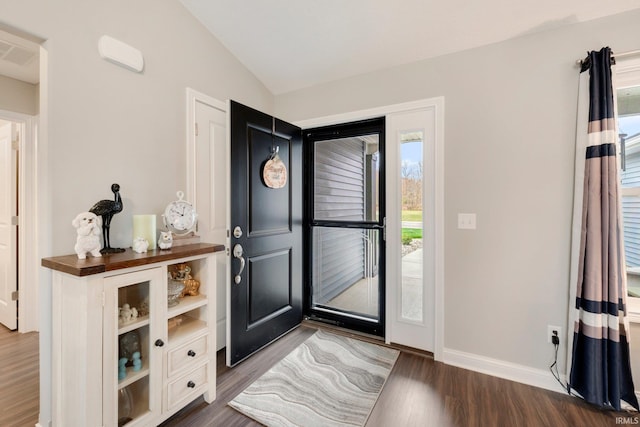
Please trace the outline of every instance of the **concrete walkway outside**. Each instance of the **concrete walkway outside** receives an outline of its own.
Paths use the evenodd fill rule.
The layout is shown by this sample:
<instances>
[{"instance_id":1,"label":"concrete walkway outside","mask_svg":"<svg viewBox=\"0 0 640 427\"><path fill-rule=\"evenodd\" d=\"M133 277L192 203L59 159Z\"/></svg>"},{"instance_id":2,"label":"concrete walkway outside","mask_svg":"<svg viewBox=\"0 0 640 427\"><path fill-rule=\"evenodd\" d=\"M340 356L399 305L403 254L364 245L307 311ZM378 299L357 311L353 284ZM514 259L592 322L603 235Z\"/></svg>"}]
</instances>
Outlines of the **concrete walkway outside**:
<instances>
[{"instance_id":1,"label":"concrete walkway outside","mask_svg":"<svg viewBox=\"0 0 640 427\"><path fill-rule=\"evenodd\" d=\"M402 317L411 320L418 321L422 321L423 283L423 249L420 248L402 257Z\"/></svg>"}]
</instances>

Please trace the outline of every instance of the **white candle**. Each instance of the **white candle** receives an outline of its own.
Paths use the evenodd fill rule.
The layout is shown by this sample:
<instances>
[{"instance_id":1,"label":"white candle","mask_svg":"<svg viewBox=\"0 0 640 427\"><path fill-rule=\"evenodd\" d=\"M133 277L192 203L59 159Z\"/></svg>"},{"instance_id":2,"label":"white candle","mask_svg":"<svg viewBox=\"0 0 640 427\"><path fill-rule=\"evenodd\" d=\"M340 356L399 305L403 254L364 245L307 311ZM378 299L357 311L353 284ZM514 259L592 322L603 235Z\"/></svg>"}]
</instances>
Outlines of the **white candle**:
<instances>
[{"instance_id":1,"label":"white candle","mask_svg":"<svg viewBox=\"0 0 640 427\"><path fill-rule=\"evenodd\" d=\"M156 247L156 215L149 215L133 215L133 238L132 240L138 237L141 237L145 239L149 242L149 250L154 250Z\"/></svg>"}]
</instances>

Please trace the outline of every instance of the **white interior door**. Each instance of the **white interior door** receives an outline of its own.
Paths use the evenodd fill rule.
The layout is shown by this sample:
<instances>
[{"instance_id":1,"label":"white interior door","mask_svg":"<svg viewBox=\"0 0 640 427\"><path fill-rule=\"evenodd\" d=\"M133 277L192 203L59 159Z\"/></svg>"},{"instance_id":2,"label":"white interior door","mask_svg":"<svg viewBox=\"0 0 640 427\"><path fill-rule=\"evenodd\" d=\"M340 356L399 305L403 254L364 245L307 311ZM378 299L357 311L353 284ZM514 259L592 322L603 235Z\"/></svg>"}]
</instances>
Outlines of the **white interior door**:
<instances>
[{"instance_id":1,"label":"white interior door","mask_svg":"<svg viewBox=\"0 0 640 427\"><path fill-rule=\"evenodd\" d=\"M17 327L17 301L13 299L13 293L17 291L17 225L13 225L14 219L17 215L17 151L13 149L12 139L15 132L15 125L11 122L0 120L0 245L0 323L14 331Z\"/></svg>"},{"instance_id":2,"label":"white interior door","mask_svg":"<svg viewBox=\"0 0 640 427\"><path fill-rule=\"evenodd\" d=\"M194 201L198 216L198 232L203 242L218 243L226 243L227 181L227 176L226 105L214 100L206 102L201 99L195 99L194 149L193 153L194 165ZM216 294L217 316L217 337L216 350L222 349L226 344L226 257L217 257L217 289Z\"/></svg>"},{"instance_id":3,"label":"white interior door","mask_svg":"<svg viewBox=\"0 0 640 427\"><path fill-rule=\"evenodd\" d=\"M436 187L435 116L433 108L387 115L387 251L388 321L387 341L431 352L435 352L435 272L436 238L435 191Z\"/></svg>"}]
</instances>

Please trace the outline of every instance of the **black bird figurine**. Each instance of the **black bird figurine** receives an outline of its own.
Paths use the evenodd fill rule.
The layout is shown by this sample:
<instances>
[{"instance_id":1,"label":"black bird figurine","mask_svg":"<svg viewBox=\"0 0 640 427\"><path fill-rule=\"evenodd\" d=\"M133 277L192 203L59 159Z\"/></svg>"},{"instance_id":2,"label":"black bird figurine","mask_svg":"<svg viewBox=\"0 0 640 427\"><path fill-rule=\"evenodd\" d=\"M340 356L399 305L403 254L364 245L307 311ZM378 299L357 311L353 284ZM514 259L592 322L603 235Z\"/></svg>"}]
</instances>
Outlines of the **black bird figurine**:
<instances>
[{"instance_id":1,"label":"black bird figurine","mask_svg":"<svg viewBox=\"0 0 640 427\"><path fill-rule=\"evenodd\" d=\"M126 250L122 248L111 248L109 234L110 224L113 216L123 210L123 204L119 193L120 187L117 183L111 185L111 190L114 194L114 200L101 200L95 204L89 211L97 215L102 217L103 240L104 244L101 253L106 254L123 252Z\"/></svg>"}]
</instances>

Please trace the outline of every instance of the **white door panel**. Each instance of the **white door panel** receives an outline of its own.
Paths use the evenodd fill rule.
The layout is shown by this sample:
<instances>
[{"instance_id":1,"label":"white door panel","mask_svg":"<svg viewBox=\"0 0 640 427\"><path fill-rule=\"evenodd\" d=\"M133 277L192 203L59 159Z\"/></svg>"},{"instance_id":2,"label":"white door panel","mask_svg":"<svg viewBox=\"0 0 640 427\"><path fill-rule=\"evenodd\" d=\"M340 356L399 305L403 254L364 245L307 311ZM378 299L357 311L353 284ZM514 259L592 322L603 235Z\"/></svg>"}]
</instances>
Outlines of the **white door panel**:
<instances>
[{"instance_id":1,"label":"white door panel","mask_svg":"<svg viewBox=\"0 0 640 427\"><path fill-rule=\"evenodd\" d=\"M195 136L195 206L198 213L198 232L203 242L222 243L226 241L227 181L227 169L226 112L203 102L195 101L195 114L197 134ZM226 261L227 257L218 257L217 278L217 337L216 350L224 348L226 341Z\"/></svg>"},{"instance_id":2,"label":"white door panel","mask_svg":"<svg viewBox=\"0 0 640 427\"><path fill-rule=\"evenodd\" d=\"M387 115L387 219L387 254L388 312L389 318L387 336L388 341L431 352L435 351L435 183L435 117L432 109L411 111ZM403 254L402 231L403 227L412 236L421 236L422 245L415 245ZM406 214L403 222L403 210ZM416 242L421 238L414 237Z\"/></svg>"},{"instance_id":3,"label":"white door panel","mask_svg":"<svg viewBox=\"0 0 640 427\"><path fill-rule=\"evenodd\" d=\"M12 136L14 132L15 125L10 122L4 122L0 127L0 260L0 323L13 330L17 329L17 301L12 299L12 293L17 291L17 231L16 226L12 224L12 217L17 214L17 190L16 183L17 177L16 173L17 155L16 151L12 149Z\"/></svg>"}]
</instances>

